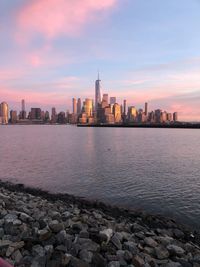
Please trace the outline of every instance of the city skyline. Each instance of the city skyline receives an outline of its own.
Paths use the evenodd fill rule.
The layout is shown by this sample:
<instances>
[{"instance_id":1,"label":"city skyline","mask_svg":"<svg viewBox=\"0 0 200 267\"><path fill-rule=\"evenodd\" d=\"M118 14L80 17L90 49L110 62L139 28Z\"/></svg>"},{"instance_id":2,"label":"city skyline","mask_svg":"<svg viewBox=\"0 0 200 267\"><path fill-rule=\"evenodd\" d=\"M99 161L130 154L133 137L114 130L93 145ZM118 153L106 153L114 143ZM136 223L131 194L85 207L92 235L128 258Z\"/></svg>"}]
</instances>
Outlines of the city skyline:
<instances>
[{"instance_id":1,"label":"city skyline","mask_svg":"<svg viewBox=\"0 0 200 267\"><path fill-rule=\"evenodd\" d=\"M129 105L142 106L145 101L151 104L151 109L160 108L171 111L177 110L181 121L200 121L199 101L200 97L200 81L199 77L200 65L200 56L199 52L200 38L197 31L200 25L199 11L200 3L195 0L189 2L185 0L162 2L154 0L149 3L143 0L109 0L99 1L77 0L73 2L66 0L49 0L45 1L33 0L28 2L24 0L7 1L3 0L0 4L0 13L1 21L0 36L1 40L0 49L0 90L1 94L0 100L8 102L14 109L18 109L19 102L25 97L28 109L32 106L41 106L46 110L55 105L60 111L71 105L71 98L94 98L92 77L96 77L97 70L100 69L100 77L102 81L101 90L109 94L118 96L118 102L122 103L125 97ZM41 14L38 10L42 10Z\"/></svg>"}]
</instances>

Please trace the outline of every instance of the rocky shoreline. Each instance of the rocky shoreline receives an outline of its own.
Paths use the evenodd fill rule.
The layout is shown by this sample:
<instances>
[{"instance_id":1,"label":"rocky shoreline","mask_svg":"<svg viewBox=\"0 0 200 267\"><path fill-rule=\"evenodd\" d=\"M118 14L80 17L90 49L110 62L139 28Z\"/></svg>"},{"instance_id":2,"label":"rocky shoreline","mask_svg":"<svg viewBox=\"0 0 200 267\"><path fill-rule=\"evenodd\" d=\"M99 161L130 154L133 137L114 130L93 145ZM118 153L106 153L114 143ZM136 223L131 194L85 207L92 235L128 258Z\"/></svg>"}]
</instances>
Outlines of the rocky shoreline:
<instances>
[{"instance_id":1,"label":"rocky shoreline","mask_svg":"<svg viewBox=\"0 0 200 267\"><path fill-rule=\"evenodd\" d=\"M26 267L60 267L64 266L75 267L123 267L127 266L132 267L154 267L158 266L165 267L177 267L181 266L190 267L200 267L200 259L199 234L189 229L178 224L173 220L162 217L110 206L100 202L95 202L65 194L51 194L41 190L25 187L21 184L15 185L0 181L0 256L14 266Z\"/></svg>"}]
</instances>

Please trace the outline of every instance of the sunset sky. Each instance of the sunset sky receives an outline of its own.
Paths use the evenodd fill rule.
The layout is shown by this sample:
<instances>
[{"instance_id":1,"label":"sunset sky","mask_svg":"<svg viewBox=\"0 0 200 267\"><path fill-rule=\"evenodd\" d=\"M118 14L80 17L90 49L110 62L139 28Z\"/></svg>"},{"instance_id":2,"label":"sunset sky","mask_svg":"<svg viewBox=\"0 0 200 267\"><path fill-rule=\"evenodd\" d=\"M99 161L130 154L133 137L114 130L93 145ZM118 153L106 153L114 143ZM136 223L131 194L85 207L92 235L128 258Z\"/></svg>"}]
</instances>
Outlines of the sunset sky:
<instances>
[{"instance_id":1,"label":"sunset sky","mask_svg":"<svg viewBox=\"0 0 200 267\"><path fill-rule=\"evenodd\" d=\"M116 96L119 104L126 98L129 105L134 105L140 109L147 100L150 109L160 108L169 112L178 111L180 120L200 120L200 0L169 0L165 1L157 0L0 0L0 101L8 102L10 109L20 109L20 102L23 97L26 101L27 110L31 107L40 107L45 110L49 110L54 105L58 111L71 109L71 97L94 98L94 83L99 69L102 82L102 93L107 93L111 96Z\"/></svg>"}]
</instances>

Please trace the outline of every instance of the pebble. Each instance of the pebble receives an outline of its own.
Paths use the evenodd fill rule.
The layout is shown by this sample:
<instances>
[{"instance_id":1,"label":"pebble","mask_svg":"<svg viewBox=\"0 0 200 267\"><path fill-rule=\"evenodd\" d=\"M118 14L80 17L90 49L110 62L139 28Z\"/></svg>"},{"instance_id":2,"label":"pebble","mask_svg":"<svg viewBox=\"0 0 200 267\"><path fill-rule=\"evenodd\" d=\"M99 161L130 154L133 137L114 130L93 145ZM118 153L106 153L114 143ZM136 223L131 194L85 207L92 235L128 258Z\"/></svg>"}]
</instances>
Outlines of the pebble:
<instances>
[{"instance_id":1,"label":"pebble","mask_svg":"<svg viewBox=\"0 0 200 267\"><path fill-rule=\"evenodd\" d=\"M58 267L62 266L77 267L186 267L200 267L200 250L198 246L188 240L186 232L172 221L162 219L155 217L152 226L150 223L152 216L146 217L141 214L136 216L132 211L130 215L113 217L109 209L100 209L87 205L82 208L80 202L72 200L63 202L59 200L50 201L37 195L36 196L23 192L12 192L2 186L0 190L0 256L4 258L14 266L23 267ZM12 210L9 209L11 204ZM113 213L117 213L116 209Z\"/></svg>"}]
</instances>

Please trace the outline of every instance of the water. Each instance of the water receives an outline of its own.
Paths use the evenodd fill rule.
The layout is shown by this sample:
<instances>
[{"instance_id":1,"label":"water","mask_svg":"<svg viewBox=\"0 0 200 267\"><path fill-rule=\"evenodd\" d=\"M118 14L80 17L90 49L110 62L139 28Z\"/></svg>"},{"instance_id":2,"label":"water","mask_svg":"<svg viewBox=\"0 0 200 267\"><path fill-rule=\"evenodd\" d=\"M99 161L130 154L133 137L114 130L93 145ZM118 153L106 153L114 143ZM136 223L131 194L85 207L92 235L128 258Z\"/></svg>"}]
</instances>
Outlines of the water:
<instances>
[{"instance_id":1,"label":"water","mask_svg":"<svg viewBox=\"0 0 200 267\"><path fill-rule=\"evenodd\" d=\"M99 200L109 203L136 209L143 209L150 213L160 214L172 217L179 221L200 229L200 131L189 129L156 129L126 128L78 128L74 126L16 126L0 126L0 180L22 183L54 192L62 192Z\"/></svg>"}]
</instances>

